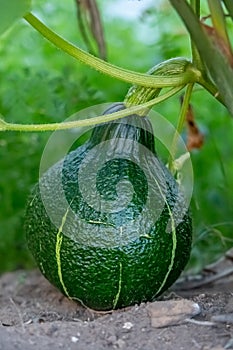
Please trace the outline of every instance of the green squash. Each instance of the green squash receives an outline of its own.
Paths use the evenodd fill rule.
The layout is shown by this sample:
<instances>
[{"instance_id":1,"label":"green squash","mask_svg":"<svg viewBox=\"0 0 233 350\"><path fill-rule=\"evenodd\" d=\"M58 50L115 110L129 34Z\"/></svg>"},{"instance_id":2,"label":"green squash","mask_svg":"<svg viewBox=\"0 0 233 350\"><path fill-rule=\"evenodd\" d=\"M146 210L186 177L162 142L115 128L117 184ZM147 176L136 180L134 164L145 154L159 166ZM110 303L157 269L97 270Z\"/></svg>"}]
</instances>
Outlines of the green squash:
<instances>
[{"instance_id":1,"label":"green squash","mask_svg":"<svg viewBox=\"0 0 233 350\"><path fill-rule=\"evenodd\" d=\"M192 223L188 211L180 215L185 205L185 200L173 176L158 158L155 150L153 130L148 118L135 115L130 115L120 120L98 125L94 128L88 141L70 153L46 172L34 188L28 202L25 223L26 236L29 247L43 275L69 298L80 302L87 307L98 310L109 310L153 300L171 286L179 276L189 260L192 238ZM124 104L118 103L109 108L105 113L112 113L125 108ZM62 207L60 199L63 196L67 205ZM47 208L44 202L43 196L47 197Z\"/></svg>"}]
</instances>

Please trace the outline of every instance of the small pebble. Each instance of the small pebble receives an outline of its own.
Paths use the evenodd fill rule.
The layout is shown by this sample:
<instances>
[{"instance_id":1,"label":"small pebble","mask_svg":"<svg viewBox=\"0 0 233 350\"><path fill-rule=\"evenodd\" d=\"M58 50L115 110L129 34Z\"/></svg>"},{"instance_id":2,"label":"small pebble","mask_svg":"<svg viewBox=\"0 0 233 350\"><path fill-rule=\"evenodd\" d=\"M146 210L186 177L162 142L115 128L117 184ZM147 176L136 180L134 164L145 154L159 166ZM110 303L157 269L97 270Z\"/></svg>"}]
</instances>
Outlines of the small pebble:
<instances>
[{"instance_id":1,"label":"small pebble","mask_svg":"<svg viewBox=\"0 0 233 350\"><path fill-rule=\"evenodd\" d=\"M125 345L126 344L124 340L120 339L118 339L115 343L116 346L117 344L118 348L122 349Z\"/></svg>"},{"instance_id":2,"label":"small pebble","mask_svg":"<svg viewBox=\"0 0 233 350\"><path fill-rule=\"evenodd\" d=\"M215 315L211 317L211 321L218 322L222 323L233 324L233 313L228 313L230 314L223 314Z\"/></svg>"},{"instance_id":3,"label":"small pebble","mask_svg":"<svg viewBox=\"0 0 233 350\"><path fill-rule=\"evenodd\" d=\"M118 338L114 335L112 335L108 337L107 340L108 344L110 344L111 345L116 343L117 339Z\"/></svg>"},{"instance_id":4,"label":"small pebble","mask_svg":"<svg viewBox=\"0 0 233 350\"><path fill-rule=\"evenodd\" d=\"M133 324L130 322L125 322L122 328L124 329L131 330L129 329L133 328Z\"/></svg>"},{"instance_id":5,"label":"small pebble","mask_svg":"<svg viewBox=\"0 0 233 350\"><path fill-rule=\"evenodd\" d=\"M80 338L78 338L74 336L73 337L72 335L71 340L73 343L77 343L79 339Z\"/></svg>"},{"instance_id":6,"label":"small pebble","mask_svg":"<svg viewBox=\"0 0 233 350\"><path fill-rule=\"evenodd\" d=\"M225 344L224 349L233 349L233 338L232 338Z\"/></svg>"},{"instance_id":7,"label":"small pebble","mask_svg":"<svg viewBox=\"0 0 233 350\"><path fill-rule=\"evenodd\" d=\"M158 301L148 304L147 309L149 312L151 319L151 323L152 327L159 328L186 323L188 318L198 315L201 311L200 306L192 301L184 299L176 300Z\"/></svg>"}]
</instances>

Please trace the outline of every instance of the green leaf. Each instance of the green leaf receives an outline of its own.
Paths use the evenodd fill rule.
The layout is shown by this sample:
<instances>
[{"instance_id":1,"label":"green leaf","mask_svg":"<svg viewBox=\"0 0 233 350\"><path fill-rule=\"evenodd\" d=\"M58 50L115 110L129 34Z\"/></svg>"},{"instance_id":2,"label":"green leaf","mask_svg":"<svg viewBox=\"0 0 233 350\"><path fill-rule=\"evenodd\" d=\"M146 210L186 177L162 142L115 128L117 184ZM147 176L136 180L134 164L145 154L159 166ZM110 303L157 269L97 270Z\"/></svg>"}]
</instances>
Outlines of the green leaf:
<instances>
[{"instance_id":1,"label":"green leaf","mask_svg":"<svg viewBox=\"0 0 233 350\"><path fill-rule=\"evenodd\" d=\"M215 30L217 34L222 40L224 44L228 46L230 45L227 31L225 14L224 13L221 2L220 0L208 0L209 7L211 15L212 23Z\"/></svg>"},{"instance_id":2,"label":"green leaf","mask_svg":"<svg viewBox=\"0 0 233 350\"><path fill-rule=\"evenodd\" d=\"M228 11L233 21L233 4L232 0L223 0Z\"/></svg>"},{"instance_id":3,"label":"green leaf","mask_svg":"<svg viewBox=\"0 0 233 350\"><path fill-rule=\"evenodd\" d=\"M23 17L26 13L30 11L31 4L31 0L7 0L9 1L4 0L0 0L0 35L4 33L7 29L13 25L15 21Z\"/></svg>"},{"instance_id":4,"label":"green leaf","mask_svg":"<svg viewBox=\"0 0 233 350\"><path fill-rule=\"evenodd\" d=\"M215 83L230 113L233 115L233 70L229 63L227 59L213 43L203 29L199 21L199 20L186 1L170 0L171 3L183 21L191 36L198 50L201 57L205 63L213 80Z\"/></svg>"}]
</instances>

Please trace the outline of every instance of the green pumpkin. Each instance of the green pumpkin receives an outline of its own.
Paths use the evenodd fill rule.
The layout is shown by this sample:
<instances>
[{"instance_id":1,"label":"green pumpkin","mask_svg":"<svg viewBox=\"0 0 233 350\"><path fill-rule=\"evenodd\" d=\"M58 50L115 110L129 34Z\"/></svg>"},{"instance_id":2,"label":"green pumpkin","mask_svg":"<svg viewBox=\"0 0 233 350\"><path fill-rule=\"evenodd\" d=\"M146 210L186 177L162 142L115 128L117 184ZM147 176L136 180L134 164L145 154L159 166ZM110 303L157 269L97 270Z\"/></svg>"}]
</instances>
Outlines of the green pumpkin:
<instances>
[{"instance_id":1,"label":"green pumpkin","mask_svg":"<svg viewBox=\"0 0 233 350\"><path fill-rule=\"evenodd\" d=\"M65 158L51 167L42 177L33 190L28 202L26 213L25 226L28 245L43 275L64 294L69 298L80 302L87 307L98 310L110 310L153 300L171 286L176 280L187 264L190 254L192 238L192 223L188 211L180 214L185 206L185 200L175 179L159 159L155 150L153 129L148 118L135 115L131 115L117 121L97 125L93 130L89 140L81 146L67 154ZM110 113L125 109L124 104L120 103L112 106L104 113ZM65 200L61 201L62 195Z\"/></svg>"}]
</instances>

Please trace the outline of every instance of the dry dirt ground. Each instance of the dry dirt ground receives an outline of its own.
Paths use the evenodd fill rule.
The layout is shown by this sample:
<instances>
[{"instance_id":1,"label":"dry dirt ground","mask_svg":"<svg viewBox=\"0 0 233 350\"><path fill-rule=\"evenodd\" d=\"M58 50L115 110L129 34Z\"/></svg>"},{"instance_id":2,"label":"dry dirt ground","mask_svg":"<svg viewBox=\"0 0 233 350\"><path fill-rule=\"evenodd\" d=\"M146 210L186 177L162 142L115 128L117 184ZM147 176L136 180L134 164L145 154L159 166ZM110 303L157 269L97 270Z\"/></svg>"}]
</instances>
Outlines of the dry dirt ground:
<instances>
[{"instance_id":1,"label":"dry dirt ground","mask_svg":"<svg viewBox=\"0 0 233 350\"><path fill-rule=\"evenodd\" d=\"M76 349L81 350L125 349L130 350L210 350L233 349L233 259L228 259L224 263L224 270L221 264L207 270L196 279L182 280L178 283L158 301L103 314L97 313L83 307L69 300L47 282L37 270L29 271L18 271L4 274L0 278L0 350L14 350L18 349L31 350L57 350L61 349L68 350Z\"/></svg>"}]
</instances>

